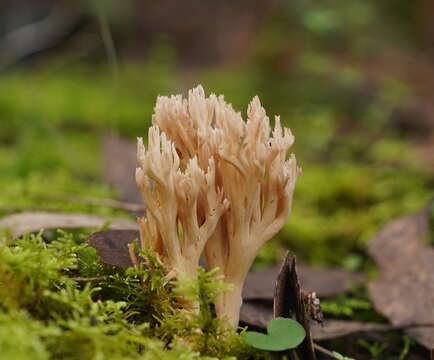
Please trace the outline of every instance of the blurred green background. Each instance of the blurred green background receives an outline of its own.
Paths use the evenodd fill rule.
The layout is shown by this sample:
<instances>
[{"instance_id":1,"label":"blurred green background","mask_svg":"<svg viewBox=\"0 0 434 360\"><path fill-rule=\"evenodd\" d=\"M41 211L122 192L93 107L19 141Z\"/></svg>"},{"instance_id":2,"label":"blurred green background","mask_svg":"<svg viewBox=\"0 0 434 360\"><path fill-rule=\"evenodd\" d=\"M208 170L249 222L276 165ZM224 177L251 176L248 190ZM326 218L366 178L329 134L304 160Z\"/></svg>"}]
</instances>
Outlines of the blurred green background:
<instances>
[{"instance_id":1,"label":"blurred green background","mask_svg":"<svg viewBox=\"0 0 434 360\"><path fill-rule=\"evenodd\" d=\"M285 247L294 250L303 261L317 265L328 264L357 270L366 264L365 246L378 229L389 220L422 207L434 193L434 26L430 14L434 13L433 0L395 0L384 2L361 0L312 0L198 1L95 1L3 0L0 9L0 216L24 210L82 211L109 214L117 211L100 206L62 200L62 195L120 198L119 192L105 181L101 141L104 134L115 133L130 140L146 135L156 96L185 92L192 87L202 83L207 91L225 95L226 100L244 113L251 98L258 94L269 115L280 114L285 125L291 128L296 138L294 150L303 172L297 184L292 216L278 237L265 246L258 261L260 266L272 262Z\"/></svg>"}]
</instances>

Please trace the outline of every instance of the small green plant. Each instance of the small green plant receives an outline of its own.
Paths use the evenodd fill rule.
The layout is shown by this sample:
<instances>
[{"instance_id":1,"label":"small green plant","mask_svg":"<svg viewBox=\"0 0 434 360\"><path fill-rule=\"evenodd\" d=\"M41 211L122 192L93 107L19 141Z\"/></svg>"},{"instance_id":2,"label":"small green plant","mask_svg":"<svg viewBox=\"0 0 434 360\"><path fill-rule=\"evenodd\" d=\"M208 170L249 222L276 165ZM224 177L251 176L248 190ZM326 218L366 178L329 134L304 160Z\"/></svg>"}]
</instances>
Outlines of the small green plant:
<instances>
[{"instance_id":1,"label":"small green plant","mask_svg":"<svg viewBox=\"0 0 434 360\"><path fill-rule=\"evenodd\" d=\"M334 356L337 360L355 360L355 359L348 357L345 356L335 351L332 352Z\"/></svg>"},{"instance_id":2,"label":"small green plant","mask_svg":"<svg viewBox=\"0 0 434 360\"><path fill-rule=\"evenodd\" d=\"M252 331L243 332L242 336L246 343L257 349L272 351L280 351L292 349L298 346L304 339L306 335L304 328L299 323L294 320L285 318L278 317L271 320L267 328L268 335Z\"/></svg>"},{"instance_id":3,"label":"small green plant","mask_svg":"<svg viewBox=\"0 0 434 360\"><path fill-rule=\"evenodd\" d=\"M323 312L335 316L339 316L354 317L355 313L369 311L373 308L370 302L364 299L351 298L345 295L341 295L334 299L322 301L321 305Z\"/></svg>"},{"instance_id":4,"label":"small green plant","mask_svg":"<svg viewBox=\"0 0 434 360\"><path fill-rule=\"evenodd\" d=\"M372 357L376 358L387 348L387 344L383 344L375 342L371 343L363 339L359 339L357 342L359 345L367 349Z\"/></svg>"},{"instance_id":5,"label":"small green plant","mask_svg":"<svg viewBox=\"0 0 434 360\"><path fill-rule=\"evenodd\" d=\"M404 360L408 354L411 347L411 346L414 342L412 339L407 336L404 336L403 339L403 343L404 341L403 347L399 355L398 360Z\"/></svg>"}]
</instances>

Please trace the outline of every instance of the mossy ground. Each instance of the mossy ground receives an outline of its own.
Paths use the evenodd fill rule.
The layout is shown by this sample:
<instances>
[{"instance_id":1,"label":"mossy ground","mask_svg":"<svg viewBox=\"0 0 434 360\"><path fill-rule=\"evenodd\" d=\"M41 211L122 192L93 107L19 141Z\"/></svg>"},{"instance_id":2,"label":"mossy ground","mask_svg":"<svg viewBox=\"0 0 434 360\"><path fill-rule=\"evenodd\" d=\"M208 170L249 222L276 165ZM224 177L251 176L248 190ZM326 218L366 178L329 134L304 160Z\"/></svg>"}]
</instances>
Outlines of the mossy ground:
<instances>
[{"instance_id":1,"label":"mossy ground","mask_svg":"<svg viewBox=\"0 0 434 360\"><path fill-rule=\"evenodd\" d=\"M116 191L105 184L102 178L101 134L114 131L133 140L138 136L146 136L156 95L178 92L179 84L176 70L166 60L163 66L151 61L146 66L130 65L125 67L120 78L116 82L105 68L95 71L81 67L53 70L53 65L34 71L19 71L3 77L0 87L0 184L3 190L0 195L0 214L5 215L14 211L34 208L52 210L79 211L107 214L114 211L107 208L65 201L56 197L67 194L97 197L116 197ZM310 101L291 106L276 88L270 95L267 89L274 78L266 79L260 68L253 64L242 69L219 71L219 77L213 72L197 73L197 82L204 83L206 90L226 94L227 100L244 113L250 97L258 93L270 114L279 113L285 125L291 128L296 137L296 143L293 149L303 172L297 184L292 215L275 244L279 242L295 250L300 257L311 263L341 265L348 262L347 257L358 256L373 234L388 220L421 207L432 195L433 176L425 169L420 157L401 135L394 130L370 144L371 137L376 136L379 125L368 119L357 123L358 130L339 135L337 102L312 106ZM269 246L260 259L273 261L275 257ZM371 104L374 113L385 111L379 98L378 103ZM235 71L241 82L222 80L234 77ZM369 116L361 111L353 113L354 117Z\"/></svg>"},{"instance_id":2,"label":"mossy ground","mask_svg":"<svg viewBox=\"0 0 434 360\"><path fill-rule=\"evenodd\" d=\"M372 142L381 127L375 119L382 118L402 96L401 85L387 80L367 109L351 107L353 99L346 97L348 70L335 70L343 83L333 98L315 88L323 76L318 66L306 61L304 94L310 94L309 102L300 94L287 99L286 94L294 79L281 79L277 88L274 80L282 74L271 74L259 63L252 63L240 68L197 73L195 78L209 91L226 94L227 100L244 112L249 99L258 93L270 115L280 114L285 125L292 128L297 140L294 150L303 172L297 184L292 215L281 233L265 247L258 258L256 266L267 266L278 259L281 248L290 248L305 262L316 265L331 265L371 272L373 267L364 250L371 236L389 220L422 207L433 194L433 177L424 168L419 156L403 136L394 130ZM237 335L220 334L221 328L205 313L196 317L179 311L172 293L160 283L162 279L156 268L149 282L158 282L144 291L138 279L151 274L130 269L125 271L100 265L94 251L82 242L91 230L80 230L66 233L52 232L39 236L28 237L0 247L0 346L2 359L51 359L194 359L231 356L240 358L252 356L263 357L265 353L256 353L244 345ZM0 216L30 210L71 211L132 217L127 213L106 207L62 200L62 195L71 194L86 196L116 198L116 190L105 184L102 175L100 135L114 131L132 139L146 134L156 95L179 92L180 82L177 70L164 51L157 50L146 65L124 65L117 79L103 66L98 70L56 62L33 70L11 72L3 77L0 88ZM326 314L345 318L378 319L363 289L346 297L329 300L325 306ZM342 133L340 119L351 114L357 125L357 130ZM107 280L84 284L73 281L70 277L107 275ZM386 99L381 94L395 94Z\"/></svg>"},{"instance_id":3,"label":"mossy ground","mask_svg":"<svg viewBox=\"0 0 434 360\"><path fill-rule=\"evenodd\" d=\"M200 272L199 281L192 280L177 286L185 297L189 296L200 302L201 311L197 315L181 310L178 293L172 291L173 285L166 283L164 269L152 256L148 257L148 268L123 270L101 264L95 250L82 241L87 231L80 231L74 234L59 231L54 238L47 242L41 234L28 236L11 244L4 243L0 245L0 348L3 360L36 359L180 359L249 358L262 358L266 355L255 351L243 343L238 335L228 332L212 314L211 303L220 290L213 273ZM81 277L104 276L103 280L84 282L74 281Z\"/></svg>"}]
</instances>

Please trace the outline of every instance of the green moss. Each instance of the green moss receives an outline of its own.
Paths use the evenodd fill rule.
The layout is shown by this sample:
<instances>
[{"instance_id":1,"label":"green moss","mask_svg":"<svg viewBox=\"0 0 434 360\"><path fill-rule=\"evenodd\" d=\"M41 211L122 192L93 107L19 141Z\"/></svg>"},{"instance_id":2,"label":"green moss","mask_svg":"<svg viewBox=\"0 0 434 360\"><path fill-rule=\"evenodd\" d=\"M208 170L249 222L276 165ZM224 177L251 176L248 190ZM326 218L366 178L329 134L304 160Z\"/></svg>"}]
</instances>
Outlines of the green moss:
<instances>
[{"instance_id":1,"label":"green moss","mask_svg":"<svg viewBox=\"0 0 434 360\"><path fill-rule=\"evenodd\" d=\"M29 359L29 354L36 360L46 360L50 359L50 354L43 341L43 337L53 335L56 333L55 329L45 327L41 322L33 320L25 311L12 311L8 313L0 312L0 351L3 360L24 360Z\"/></svg>"},{"instance_id":2,"label":"green moss","mask_svg":"<svg viewBox=\"0 0 434 360\"><path fill-rule=\"evenodd\" d=\"M258 93L270 116L280 114L285 125L291 127L297 139L293 149L303 172L297 184L291 217L280 234L262 249L255 266L267 266L277 260L283 249L290 248L305 262L321 265L335 265L372 272L373 268L365 255L366 245L379 228L393 218L418 209L433 195L433 177L424 170L421 158L402 135L392 129L384 134L379 132L390 117L395 105L407 96L408 89L398 81L378 80L378 90L370 94L369 104L359 96L365 80L362 69L346 64L314 46L294 57L294 67L275 65L301 31L282 31L281 24L274 22L262 35L255 49L255 59L237 66L201 71L191 75L195 83L203 83L206 90L225 94L227 100L244 113L250 98ZM178 311L177 299L164 279L164 272L156 263L151 273L142 269L125 271L101 264L94 250L82 244L89 231L79 231L60 234L53 231L44 233L45 243L38 237L28 237L0 250L0 353L19 360L22 353L33 352L36 359L137 359L172 358L199 359L204 356L264 357L264 353L254 353L241 342L238 336L225 333L210 315L209 299L202 306L201 318ZM125 212L65 199L65 194L116 199L116 191L103 183L100 138L106 132L115 131L132 139L146 134L156 95L180 93L180 83L175 62L165 47L154 52L147 64L124 64L116 81L105 66L72 65L62 59L32 70L20 70L3 75L0 89L0 216L20 211L45 210L128 216ZM305 43L314 45L318 34L328 36L329 30L323 28L327 13L316 13L302 7L294 18L294 24L317 34ZM371 310L357 308L367 298L355 294L355 302L331 298L327 312L331 315L347 316L344 312L353 311L352 317L374 316ZM199 297L210 291L206 273L193 292ZM84 285L69 280L78 277L105 276L103 280ZM16 341L1 336L6 327L16 334ZM150 286L142 287L142 278ZM355 128L345 129L349 123Z\"/></svg>"},{"instance_id":3,"label":"green moss","mask_svg":"<svg viewBox=\"0 0 434 360\"><path fill-rule=\"evenodd\" d=\"M354 253L362 252L367 243L379 228L391 219L416 210L423 206L429 198L429 179L413 172L387 168L378 168L356 165L352 163L337 163L333 165L304 165L304 172L298 180L295 196L293 212L287 224L280 234L281 241L285 243L300 256L306 259L311 263L341 265L347 255Z\"/></svg>"},{"instance_id":4,"label":"green moss","mask_svg":"<svg viewBox=\"0 0 434 360\"><path fill-rule=\"evenodd\" d=\"M324 101L325 94L315 94L320 77L313 70L309 70L309 80L304 79L301 94L291 92L291 84L298 82L297 78L272 72L260 62L252 62L239 67L215 71L203 71L196 75L208 90L223 94L237 108L245 112L247 102L254 94L259 94L270 114L280 113L285 124L291 127L297 139L294 149L303 172L297 184L292 215L277 239L263 248L256 265L264 266L277 260L279 247L289 247L308 263L342 265L347 257L362 253L366 244L378 228L394 217L415 210L426 202L432 194L432 179L423 169L419 157L404 140L392 133L366 146L378 130L377 122L368 111L351 106L352 100L346 97L347 87L335 94L339 101ZM61 62L53 67L36 71L20 71L5 76L0 86L0 118L9 120L0 122L0 185L3 190L0 194L0 215L27 210L78 211L109 215L122 213L102 206L93 206L65 200L62 196L72 194L84 196L116 198L116 192L103 184L99 134L106 131L115 130L132 138L146 133L156 95L177 92L178 82L173 62L158 50L146 65L128 64L120 69L122 75L116 84L106 68L90 69L84 66L74 66L65 72ZM402 85L386 80L369 108L378 108L386 118L393 102L399 101ZM360 119L358 132L340 136L338 119L347 109L351 109L351 118ZM340 67L333 66L335 72L341 74ZM42 82L44 86L43 92L37 89ZM116 102L116 111L111 107Z\"/></svg>"},{"instance_id":5,"label":"green moss","mask_svg":"<svg viewBox=\"0 0 434 360\"><path fill-rule=\"evenodd\" d=\"M0 351L4 360L25 359L31 352L35 359L83 360L92 359L211 359L236 357L241 359L254 358L264 358L265 354L255 351L243 343L239 335L228 331L214 315L212 305L217 295L228 287L221 284L214 271L208 273L200 268L198 280L189 280L175 285L167 281L165 271L161 263L150 254L142 254L148 267L122 269L101 264L94 250L82 240L86 233L82 232L70 233L58 232L56 237L48 243L44 242L41 235L29 235L13 243L0 243ZM200 311L196 313L183 310L180 301L181 297L200 304ZM98 281L76 282L72 278L87 276L103 278Z\"/></svg>"}]
</instances>

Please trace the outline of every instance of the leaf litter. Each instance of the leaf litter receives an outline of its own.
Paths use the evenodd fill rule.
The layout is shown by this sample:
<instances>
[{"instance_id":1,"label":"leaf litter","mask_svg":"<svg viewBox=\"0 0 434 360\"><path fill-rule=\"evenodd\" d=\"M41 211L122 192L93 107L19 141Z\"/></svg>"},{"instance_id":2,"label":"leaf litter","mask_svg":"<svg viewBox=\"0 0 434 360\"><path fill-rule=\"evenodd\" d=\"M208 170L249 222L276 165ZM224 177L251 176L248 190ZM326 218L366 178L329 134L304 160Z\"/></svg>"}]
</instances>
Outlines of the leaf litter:
<instances>
[{"instance_id":1,"label":"leaf litter","mask_svg":"<svg viewBox=\"0 0 434 360\"><path fill-rule=\"evenodd\" d=\"M390 320L390 324L344 320L326 319L322 325L311 323L312 338L316 340L328 340L350 335L356 333L363 333L394 330L400 329L419 343L429 349L434 349L434 247L425 241L430 234L430 218L432 214L431 205L414 214L404 216L386 225L371 242L368 251L379 267L380 271L379 277L368 284L369 295L373 302L375 310L384 315ZM270 288L268 279L277 272L275 268L271 268L256 274L252 273L249 283L257 284L254 288L246 290L247 300L243 305L241 313L242 323L263 329L273 316L272 306L268 303ZM303 267L301 267L300 278L303 278Z\"/></svg>"},{"instance_id":2,"label":"leaf litter","mask_svg":"<svg viewBox=\"0 0 434 360\"><path fill-rule=\"evenodd\" d=\"M314 322L309 323L313 339L319 341L330 340L347 336L358 333L364 333L386 331L392 330L395 328L391 325L372 322L366 322L346 320L326 319L322 325ZM273 311L270 306L260 301L248 301L243 304L241 311L241 319L242 323L260 329L265 329L270 320L273 318Z\"/></svg>"},{"instance_id":3,"label":"leaf litter","mask_svg":"<svg viewBox=\"0 0 434 360\"><path fill-rule=\"evenodd\" d=\"M245 292L246 296L241 309L241 323L257 329L266 329L267 325L273 317L273 310L272 303L275 298L274 294L276 286L275 282L282 268L274 267L269 269L253 272L248 275ZM128 250L127 244L139 238L139 231L119 230L104 230L92 234L88 239L89 244L96 249L101 261L106 264L126 268L132 265ZM313 340L327 340L362 332L391 330L391 326L384 324L360 322L356 321L334 320L325 320L323 325L310 322ZM300 265L299 277L305 284L312 284L323 279L326 284L335 281L342 281L339 285L330 285L334 288L333 292L324 288L317 288L317 293L323 293L323 296L328 296L348 289L352 281L360 281L362 278L361 274L335 269L314 269L304 265ZM288 303L284 295L280 292L281 307ZM285 310L277 310L277 315L285 315ZM280 278L282 288L286 276ZM265 289L260 290L261 286ZM312 276L316 278L313 281ZM250 285L254 287L249 289Z\"/></svg>"},{"instance_id":4,"label":"leaf litter","mask_svg":"<svg viewBox=\"0 0 434 360\"><path fill-rule=\"evenodd\" d=\"M400 328L421 344L431 349L434 345L434 274L432 270L434 262L434 248L423 240L428 236L430 228L430 213L428 208L424 208L420 212L400 218L388 224L373 240L368 251L380 268L380 276L369 283L368 289L376 310L390 319L391 325L365 322L328 319L321 325L311 324L312 336L314 340L325 340L344 336L359 332L382 331ZM8 216L0 219L0 229L9 231L14 239L28 232L33 232L45 229L91 227L101 227L111 220L102 216L72 213L26 212ZM270 284L276 278L277 266L263 271L251 272L244 292L246 300L242 308L241 319L243 323L264 329L273 316L272 309L268 301L272 300ZM90 235L89 242L97 251L104 263L125 268L131 265L127 244L138 238L135 222L124 219L112 219L111 229ZM301 265L300 270L300 282L305 284L304 289L315 290L322 296L329 296L349 289L350 284L362 280L361 274L348 272L337 269L315 269ZM315 281L319 284L329 283L332 288L327 289L313 285ZM322 280L318 277L321 272L326 280Z\"/></svg>"},{"instance_id":5,"label":"leaf litter","mask_svg":"<svg viewBox=\"0 0 434 360\"><path fill-rule=\"evenodd\" d=\"M318 296L323 297L331 296L345 292L351 289L352 286L363 281L363 274L335 268L316 268L301 264L297 264L298 271L302 288L307 291L314 291ZM278 275L280 270L279 266L274 266L265 270L253 271L248 275L243 293L243 299L251 299L272 300L274 291L274 282Z\"/></svg>"},{"instance_id":6,"label":"leaf litter","mask_svg":"<svg viewBox=\"0 0 434 360\"><path fill-rule=\"evenodd\" d=\"M379 277L368 284L368 291L376 310L388 318L393 326L405 327L405 332L416 341L430 349L434 349L434 247L426 243L424 239L430 235L430 219L431 205L416 213L402 217L389 223L375 237L367 250L379 267L380 271Z\"/></svg>"}]
</instances>

